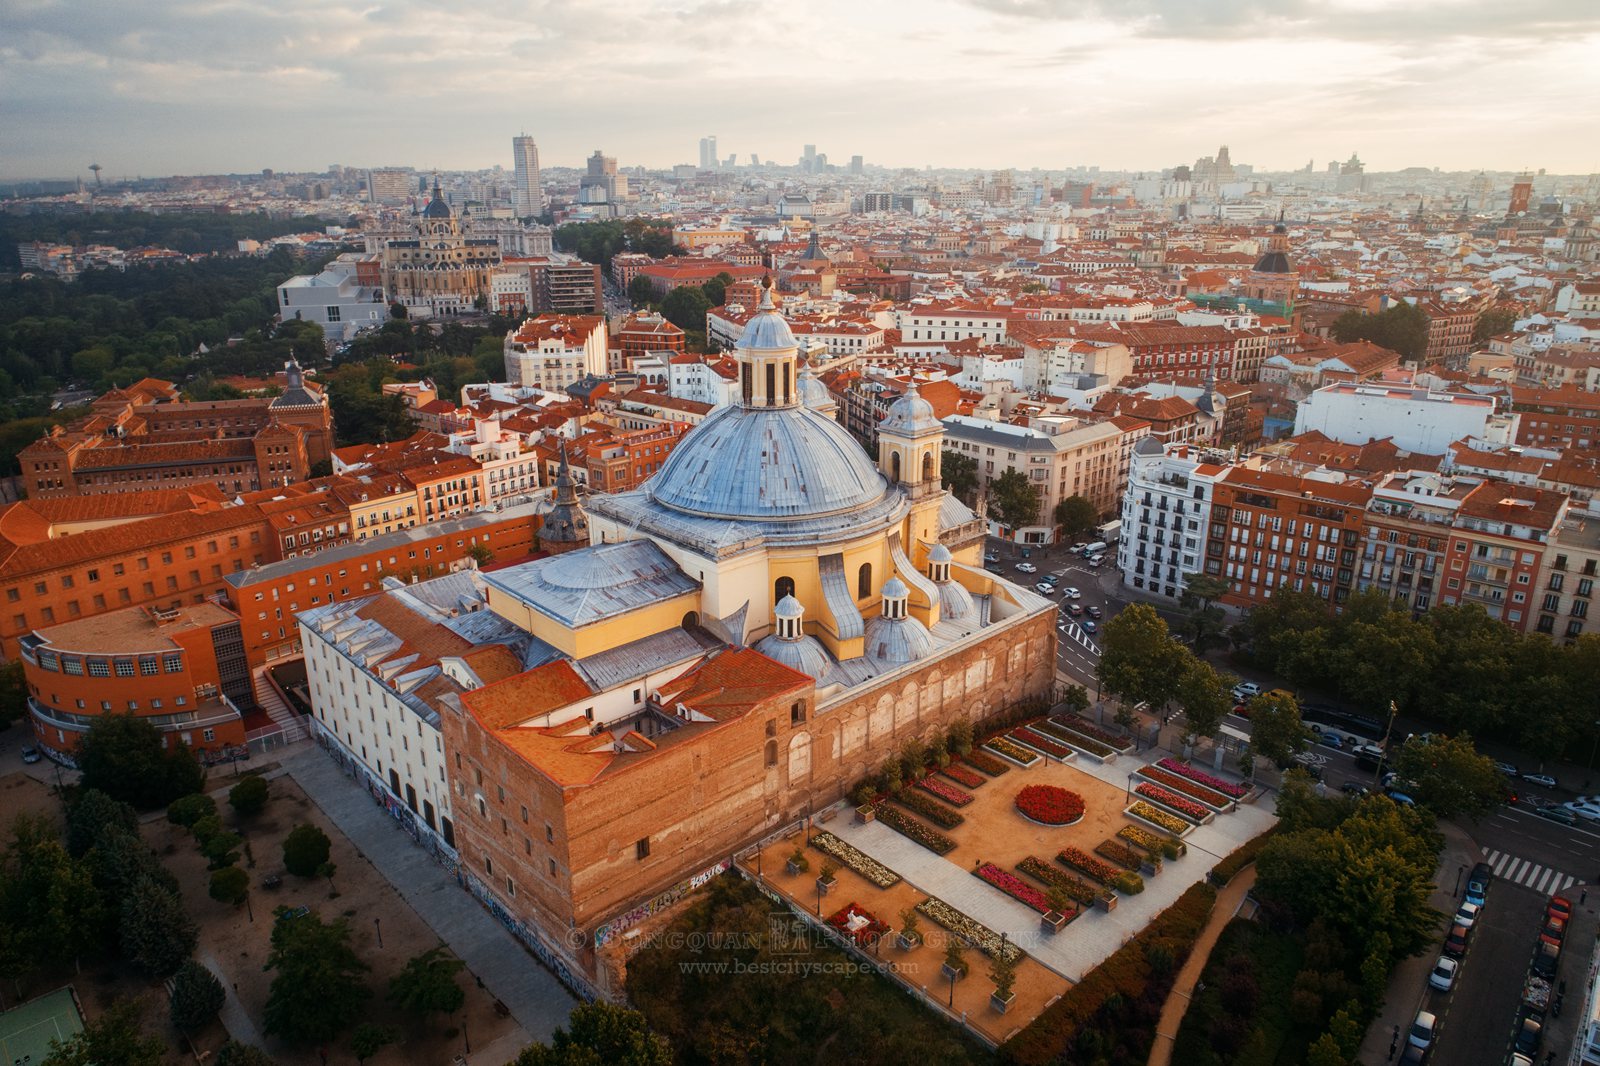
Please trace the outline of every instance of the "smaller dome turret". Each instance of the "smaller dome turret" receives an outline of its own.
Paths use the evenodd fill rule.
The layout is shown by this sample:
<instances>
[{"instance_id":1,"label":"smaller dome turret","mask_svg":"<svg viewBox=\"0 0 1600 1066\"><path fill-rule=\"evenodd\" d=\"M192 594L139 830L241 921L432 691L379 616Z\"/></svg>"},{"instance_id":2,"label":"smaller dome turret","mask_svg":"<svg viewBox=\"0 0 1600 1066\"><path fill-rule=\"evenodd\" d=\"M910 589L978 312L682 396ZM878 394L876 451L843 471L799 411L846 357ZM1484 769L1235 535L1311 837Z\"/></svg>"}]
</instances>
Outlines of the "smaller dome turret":
<instances>
[{"instance_id":1,"label":"smaller dome turret","mask_svg":"<svg viewBox=\"0 0 1600 1066\"><path fill-rule=\"evenodd\" d=\"M816 638L804 634L802 626L804 607L791 595L786 595L774 606L775 632L756 643L755 650L768 657L803 673L819 681L833 669L833 663L827 652Z\"/></svg>"}]
</instances>

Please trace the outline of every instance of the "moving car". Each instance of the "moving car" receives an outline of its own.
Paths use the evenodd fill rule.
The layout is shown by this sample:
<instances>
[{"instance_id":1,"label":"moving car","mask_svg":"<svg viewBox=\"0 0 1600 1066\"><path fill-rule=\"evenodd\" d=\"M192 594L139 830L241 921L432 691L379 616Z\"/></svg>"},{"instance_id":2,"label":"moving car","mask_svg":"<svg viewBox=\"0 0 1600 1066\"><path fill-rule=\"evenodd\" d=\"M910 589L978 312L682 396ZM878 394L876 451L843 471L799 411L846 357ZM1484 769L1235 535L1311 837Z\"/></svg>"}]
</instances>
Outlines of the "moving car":
<instances>
[{"instance_id":1,"label":"moving car","mask_svg":"<svg viewBox=\"0 0 1600 1066\"><path fill-rule=\"evenodd\" d=\"M1098 619L1102 618L1103 612L1099 606L1088 606L1087 612L1091 618Z\"/></svg>"},{"instance_id":2,"label":"moving car","mask_svg":"<svg viewBox=\"0 0 1600 1066\"><path fill-rule=\"evenodd\" d=\"M1422 1048L1427 1048L1432 1044L1436 1031L1436 1017L1433 1013L1419 1010L1408 1033L1408 1040L1410 1044Z\"/></svg>"},{"instance_id":3,"label":"moving car","mask_svg":"<svg viewBox=\"0 0 1600 1066\"><path fill-rule=\"evenodd\" d=\"M1545 806L1536 808L1531 812L1536 816L1567 826L1576 826L1578 816L1572 811L1562 806Z\"/></svg>"},{"instance_id":4,"label":"moving car","mask_svg":"<svg viewBox=\"0 0 1600 1066\"><path fill-rule=\"evenodd\" d=\"M1582 801L1573 801L1559 805L1585 821L1600 821L1600 805Z\"/></svg>"},{"instance_id":5,"label":"moving car","mask_svg":"<svg viewBox=\"0 0 1600 1066\"><path fill-rule=\"evenodd\" d=\"M1343 746L1341 735L1331 732L1325 732L1318 735L1317 740L1318 744L1332 748L1342 750Z\"/></svg>"},{"instance_id":6,"label":"moving car","mask_svg":"<svg viewBox=\"0 0 1600 1066\"><path fill-rule=\"evenodd\" d=\"M1088 545L1088 542L1077 542L1072 545L1069 550L1070 553L1076 555L1081 555Z\"/></svg>"},{"instance_id":7,"label":"moving car","mask_svg":"<svg viewBox=\"0 0 1600 1066\"><path fill-rule=\"evenodd\" d=\"M1074 603L1070 603L1064 606L1066 611L1070 617L1077 618L1082 617L1084 613L1084 609L1078 604Z\"/></svg>"},{"instance_id":8,"label":"moving car","mask_svg":"<svg viewBox=\"0 0 1600 1066\"><path fill-rule=\"evenodd\" d=\"M40 762L42 757L37 748L33 747L23 747L20 752L22 761L26 764L34 764Z\"/></svg>"},{"instance_id":9,"label":"moving car","mask_svg":"<svg viewBox=\"0 0 1600 1066\"><path fill-rule=\"evenodd\" d=\"M999 553L991 551L984 554L984 558L985 562L998 562L1000 559Z\"/></svg>"},{"instance_id":10,"label":"moving car","mask_svg":"<svg viewBox=\"0 0 1600 1066\"><path fill-rule=\"evenodd\" d=\"M1469 928L1474 925L1479 916L1481 905L1464 901L1459 907L1453 919L1456 924Z\"/></svg>"},{"instance_id":11,"label":"moving car","mask_svg":"<svg viewBox=\"0 0 1600 1066\"><path fill-rule=\"evenodd\" d=\"M1046 574L1040 581L1050 587L1053 592L1059 581L1059 576L1055 574Z\"/></svg>"},{"instance_id":12,"label":"moving car","mask_svg":"<svg viewBox=\"0 0 1600 1066\"><path fill-rule=\"evenodd\" d=\"M1466 952L1471 930L1456 923L1451 929L1444 942L1443 949L1444 956L1459 960Z\"/></svg>"},{"instance_id":13,"label":"moving car","mask_svg":"<svg viewBox=\"0 0 1600 1066\"><path fill-rule=\"evenodd\" d=\"M1082 627L1086 632L1091 633L1097 632L1097 625L1094 620L1086 618L1081 623Z\"/></svg>"},{"instance_id":14,"label":"moving car","mask_svg":"<svg viewBox=\"0 0 1600 1066\"><path fill-rule=\"evenodd\" d=\"M1487 863L1479 862L1474 866L1468 879L1464 898L1468 901L1481 905L1485 902L1487 889L1494 876L1493 869Z\"/></svg>"},{"instance_id":15,"label":"moving car","mask_svg":"<svg viewBox=\"0 0 1600 1066\"><path fill-rule=\"evenodd\" d=\"M1037 568L1034 564L1023 562L1015 565L1014 569L1019 572L1030 574L1037 572Z\"/></svg>"},{"instance_id":16,"label":"moving car","mask_svg":"<svg viewBox=\"0 0 1600 1066\"><path fill-rule=\"evenodd\" d=\"M1453 987L1459 966L1459 961L1440 955L1429 978L1429 984L1433 989L1444 992L1449 992Z\"/></svg>"},{"instance_id":17,"label":"moving car","mask_svg":"<svg viewBox=\"0 0 1600 1066\"><path fill-rule=\"evenodd\" d=\"M1540 772L1526 773L1521 775L1521 780L1533 784L1552 789L1557 788L1558 784L1555 778L1551 775Z\"/></svg>"},{"instance_id":18,"label":"moving car","mask_svg":"<svg viewBox=\"0 0 1600 1066\"><path fill-rule=\"evenodd\" d=\"M996 564L990 563L983 568L987 571L998 575L1003 573L1003 568Z\"/></svg>"},{"instance_id":19,"label":"moving car","mask_svg":"<svg viewBox=\"0 0 1600 1066\"><path fill-rule=\"evenodd\" d=\"M1046 595L1052 594L1054 590L1053 586L1045 582L1041 581L1034 586L1036 591Z\"/></svg>"},{"instance_id":20,"label":"moving car","mask_svg":"<svg viewBox=\"0 0 1600 1066\"><path fill-rule=\"evenodd\" d=\"M1076 587L1069 586L1061 590L1063 597L1069 599L1076 600L1081 598L1081 591Z\"/></svg>"}]
</instances>

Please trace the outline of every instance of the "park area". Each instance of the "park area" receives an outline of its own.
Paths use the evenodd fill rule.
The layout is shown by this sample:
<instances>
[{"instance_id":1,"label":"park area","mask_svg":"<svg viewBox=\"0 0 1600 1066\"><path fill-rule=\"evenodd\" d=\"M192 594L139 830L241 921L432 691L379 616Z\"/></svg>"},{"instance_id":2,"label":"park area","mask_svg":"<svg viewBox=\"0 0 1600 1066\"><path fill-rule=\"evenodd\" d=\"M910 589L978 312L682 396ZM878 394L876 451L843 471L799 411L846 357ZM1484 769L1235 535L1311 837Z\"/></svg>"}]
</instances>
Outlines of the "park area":
<instances>
[{"instance_id":1,"label":"park area","mask_svg":"<svg viewBox=\"0 0 1600 1066\"><path fill-rule=\"evenodd\" d=\"M888 972L994 1043L1002 1043L1132 938L1223 858L1273 824L1272 810L1252 804L1251 789L1156 751L1134 753L1131 743L1093 723L1067 715L1039 719L979 742L969 753L906 776L897 789L873 792L855 811L844 805L740 858L740 868L855 942ZM1009 1001L1000 1009L992 967L1002 953L1013 957ZM962 967L947 967L946 947L953 938L965 945ZM903 936L909 918L914 935Z\"/></svg>"}]
</instances>

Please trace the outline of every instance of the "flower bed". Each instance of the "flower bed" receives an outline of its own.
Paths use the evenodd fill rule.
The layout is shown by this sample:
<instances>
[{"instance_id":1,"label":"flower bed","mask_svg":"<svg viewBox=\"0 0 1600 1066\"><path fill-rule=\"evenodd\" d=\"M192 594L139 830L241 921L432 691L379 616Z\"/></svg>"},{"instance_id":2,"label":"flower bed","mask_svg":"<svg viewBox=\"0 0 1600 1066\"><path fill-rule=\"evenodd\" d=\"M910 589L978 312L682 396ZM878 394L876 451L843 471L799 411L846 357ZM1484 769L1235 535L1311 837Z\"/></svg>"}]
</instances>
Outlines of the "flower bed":
<instances>
[{"instance_id":1,"label":"flower bed","mask_svg":"<svg viewBox=\"0 0 1600 1066\"><path fill-rule=\"evenodd\" d=\"M1101 759L1109 758L1117 754L1113 749L1097 740L1079 734L1075 731L1048 721L1037 723L1039 728Z\"/></svg>"},{"instance_id":2,"label":"flower bed","mask_svg":"<svg viewBox=\"0 0 1600 1066\"><path fill-rule=\"evenodd\" d=\"M955 842L941 833L886 804L880 803L876 808L876 816L878 821L941 856L946 854L955 848Z\"/></svg>"},{"instance_id":3,"label":"flower bed","mask_svg":"<svg viewBox=\"0 0 1600 1066\"><path fill-rule=\"evenodd\" d=\"M953 828L965 822L963 816L924 794L904 788L895 799L901 804L945 829Z\"/></svg>"},{"instance_id":4,"label":"flower bed","mask_svg":"<svg viewBox=\"0 0 1600 1066\"><path fill-rule=\"evenodd\" d=\"M1066 847L1057 856L1057 860L1064 865L1100 882L1108 884L1113 883L1122 871L1074 847Z\"/></svg>"},{"instance_id":5,"label":"flower bed","mask_svg":"<svg viewBox=\"0 0 1600 1066\"><path fill-rule=\"evenodd\" d=\"M1033 748L1047 755L1064 761L1073 757L1075 753L1068 747L1028 727L1019 727L1007 734L1008 738Z\"/></svg>"},{"instance_id":6,"label":"flower bed","mask_svg":"<svg viewBox=\"0 0 1600 1066\"><path fill-rule=\"evenodd\" d=\"M1031 766L1042 757L1019 744L998 735L985 742L984 747L993 752L1024 766Z\"/></svg>"},{"instance_id":7,"label":"flower bed","mask_svg":"<svg viewBox=\"0 0 1600 1066\"><path fill-rule=\"evenodd\" d=\"M1079 821L1085 813L1085 804L1081 796L1064 788L1048 785L1029 785L1020 790L1014 801L1016 808L1026 817L1033 821L1052 826L1070 825Z\"/></svg>"},{"instance_id":8,"label":"flower bed","mask_svg":"<svg viewBox=\"0 0 1600 1066\"><path fill-rule=\"evenodd\" d=\"M1140 775L1156 783L1197 800L1210 807L1220 810L1228 810L1234 806L1234 801L1225 795L1176 774L1154 767L1146 766L1139 771Z\"/></svg>"},{"instance_id":9,"label":"flower bed","mask_svg":"<svg viewBox=\"0 0 1600 1066\"><path fill-rule=\"evenodd\" d=\"M977 788L984 784L987 780L984 776L954 762L953 762L939 770L941 774L968 788Z\"/></svg>"},{"instance_id":10,"label":"flower bed","mask_svg":"<svg viewBox=\"0 0 1600 1066\"><path fill-rule=\"evenodd\" d=\"M1003 760L975 748L962 757L964 762L976 768L991 777L997 777L1010 771L1011 766Z\"/></svg>"},{"instance_id":11,"label":"flower bed","mask_svg":"<svg viewBox=\"0 0 1600 1066\"><path fill-rule=\"evenodd\" d=\"M1112 839L1103 842L1094 849L1096 854L1128 870L1139 872L1146 863L1151 861L1145 854L1119 841Z\"/></svg>"},{"instance_id":12,"label":"flower bed","mask_svg":"<svg viewBox=\"0 0 1600 1066\"><path fill-rule=\"evenodd\" d=\"M1160 855L1168 859L1174 859L1185 853L1186 845L1140 826L1129 825L1121 828L1116 835L1121 838L1144 849L1154 855Z\"/></svg>"},{"instance_id":13,"label":"flower bed","mask_svg":"<svg viewBox=\"0 0 1600 1066\"><path fill-rule=\"evenodd\" d=\"M1177 816L1142 801L1136 801L1124 812L1132 816L1137 817L1177 836L1181 836L1192 830L1193 826Z\"/></svg>"},{"instance_id":14,"label":"flower bed","mask_svg":"<svg viewBox=\"0 0 1600 1066\"><path fill-rule=\"evenodd\" d=\"M1107 744L1117 751L1125 753L1133 748L1134 744L1130 738L1110 732L1078 715L1056 715L1050 719L1064 727Z\"/></svg>"},{"instance_id":15,"label":"flower bed","mask_svg":"<svg viewBox=\"0 0 1600 1066\"><path fill-rule=\"evenodd\" d=\"M879 937L889 932L891 927L877 919L868 911L852 902L826 919L827 923L860 946L869 946ZM848 926L852 917L864 918L866 923L853 930Z\"/></svg>"},{"instance_id":16,"label":"flower bed","mask_svg":"<svg viewBox=\"0 0 1600 1066\"><path fill-rule=\"evenodd\" d=\"M1042 914L1053 909L1044 894L1016 876L991 863L984 863L974 871L974 875Z\"/></svg>"},{"instance_id":17,"label":"flower bed","mask_svg":"<svg viewBox=\"0 0 1600 1066\"><path fill-rule=\"evenodd\" d=\"M901 881L900 875L847 842L826 831L813 833L811 845L879 888L888 888Z\"/></svg>"},{"instance_id":18,"label":"flower bed","mask_svg":"<svg viewBox=\"0 0 1600 1066\"><path fill-rule=\"evenodd\" d=\"M1172 773L1180 775L1199 784L1220 792L1234 799L1241 799L1249 794L1249 787L1241 784L1231 783L1200 771L1188 764L1168 756L1159 761L1156 765Z\"/></svg>"},{"instance_id":19,"label":"flower bed","mask_svg":"<svg viewBox=\"0 0 1600 1066\"><path fill-rule=\"evenodd\" d=\"M1196 822L1202 822L1213 813L1198 803L1154 784L1140 784L1134 789L1135 793L1163 806L1170 808L1179 814Z\"/></svg>"},{"instance_id":20,"label":"flower bed","mask_svg":"<svg viewBox=\"0 0 1600 1066\"><path fill-rule=\"evenodd\" d=\"M928 776L917 782L917 786L946 802L958 807L966 806L973 801L973 796L950 784L941 780Z\"/></svg>"},{"instance_id":21,"label":"flower bed","mask_svg":"<svg viewBox=\"0 0 1600 1066\"><path fill-rule=\"evenodd\" d=\"M1016 866L1018 870L1033 877L1051 887L1058 887L1077 903L1083 906L1092 906L1099 895L1099 891L1087 883L1062 871L1035 857L1029 855Z\"/></svg>"},{"instance_id":22,"label":"flower bed","mask_svg":"<svg viewBox=\"0 0 1600 1066\"><path fill-rule=\"evenodd\" d=\"M932 921L964 939L992 958L1000 954L1002 942L1000 935L953 907L934 897L930 897L916 906L916 910ZM1005 956L1009 962L1020 962L1024 953L1013 942L1005 941Z\"/></svg>"}]
</instances>

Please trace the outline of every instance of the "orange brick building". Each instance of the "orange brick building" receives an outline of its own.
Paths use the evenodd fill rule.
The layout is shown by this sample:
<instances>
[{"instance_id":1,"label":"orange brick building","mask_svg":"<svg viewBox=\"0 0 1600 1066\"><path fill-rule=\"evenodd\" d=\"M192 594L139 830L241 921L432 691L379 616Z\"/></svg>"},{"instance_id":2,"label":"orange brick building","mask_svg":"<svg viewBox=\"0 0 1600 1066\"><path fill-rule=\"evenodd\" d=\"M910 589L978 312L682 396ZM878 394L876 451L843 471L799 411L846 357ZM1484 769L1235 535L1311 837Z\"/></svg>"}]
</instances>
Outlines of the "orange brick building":
<instances>
[{"instance_id":1,"label":"orange brick building","mask_svg":"<svg viewBox=\"0 0 1600 1066\"><path fill-rule=\"evenodd\" d=\"M161 731L166 746L179 743L212 752L245 744L243 713L255 707L237 617L217 604L205 603L172 609L130 608L39 629L22 638L21 650L31 727L39 744L68 766L89 727L102 715L130 713L149 721Z\"/></svg>"},{"instance_id":2,"label":"orange brick building","mask_svg":"<svg viewBox=\"0 0 1600 1066\"><path fill-rule=\"evenodd\" d=\"M613 431L608 434L587 433L580 441L589 486L594 492L621 492L634 490L660 469L670 455L676 443L690 427L686 422L665 422L656 428L627 431Z\"/></svg>"},{"instance_id":3,"label":"orange brick building","mask_svg":"<svg viewBox=\"0 0 1600 1066\"><path fill-rule=\"evenodd\" d=\"M1440 603L1479 605L1492 617L1523 633L1527 631L1536 609L1536 583L1545 552L1565 518L1569 499L1564 494L1488 480L1469 493L1457 509L1444 560L1445 578Z\"/></svg>"},{"instance_id":4,"label":"orange brick building","mask_svg":"<svg viewBox=\"0 0 1600 1066\"><path fill-rule=\"evenodd\" d=\"M1357 554L1372 486L1355 480L1338 483L1235 466L1215 483L1209 535L1206 544L1206 573L1221 573L1232 585L1223 602L1247 608L1268 602L1275 591L1285 588L1311 592L1339 607L1347 599L1355 585Z\"/></svg>"}]
</instances>

